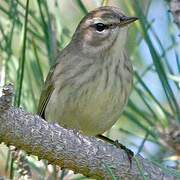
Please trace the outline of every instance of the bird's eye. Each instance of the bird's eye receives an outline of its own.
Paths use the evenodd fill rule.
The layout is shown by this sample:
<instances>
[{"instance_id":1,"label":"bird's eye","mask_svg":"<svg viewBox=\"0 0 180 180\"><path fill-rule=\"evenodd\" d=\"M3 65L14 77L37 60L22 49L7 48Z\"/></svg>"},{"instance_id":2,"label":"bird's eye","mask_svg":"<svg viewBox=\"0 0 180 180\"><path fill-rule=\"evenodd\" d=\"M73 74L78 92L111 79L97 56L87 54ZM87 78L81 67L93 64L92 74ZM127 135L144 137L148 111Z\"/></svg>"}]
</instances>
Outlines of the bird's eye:
<instances>
[{"instance_id":1,"label":"bird's eye","mask_svg":"<svg viewBox=\"0 0 180 180\"><path fill-rule=\"evenodd\" d=\"M102 23L98 23L94 25L95 29L99 32L101 32L105 29L107 29L107 25L106 25Z\"/></svg>"}]
</instances>

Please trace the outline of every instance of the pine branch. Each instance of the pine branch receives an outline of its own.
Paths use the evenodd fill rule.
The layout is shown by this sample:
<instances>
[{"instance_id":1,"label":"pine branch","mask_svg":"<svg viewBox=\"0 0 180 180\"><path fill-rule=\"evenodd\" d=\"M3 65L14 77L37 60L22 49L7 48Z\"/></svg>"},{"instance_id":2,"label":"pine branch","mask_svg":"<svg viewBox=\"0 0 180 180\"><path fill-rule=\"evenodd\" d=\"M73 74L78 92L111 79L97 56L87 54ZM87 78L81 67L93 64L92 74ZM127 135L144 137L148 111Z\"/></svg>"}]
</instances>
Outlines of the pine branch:
<instances>
[{"instance_id":1,"label":"pine branch","mask_svg":"<svg viewBox=\"0 0 180 180\"><path fill-rule=\"evenodd\" d=\"M124 151L93 137L86 137L72 130L68 130L63 128L58 125L48 123L37 115L33 115L24 111L20 108L15 108L10 106L13 93L12 85L8 85L3 88L3 94L0 98L0 140L8 145L13 145L25 151L29 154L37 155L41 159L47 159L51 164L55 164L63 168L70 169L77 173L80 173L91 178L102 179L112 179L112 175L118 179L155 179L171 180L175 179L174 177L167 175L158 167L147 160L143 159L139 154L132 159L132 166L130 169L130 163L125 152Z\"/></svg>"},{"instance_id":2,"label":"pine branch","mask_svg":"<svg viewBox=\"0 0 180 180\"><path fill-rule=\"evenodd\" d=\"M170 10L172 13L174 18L174 22L178 25L179 28L180 26L180 0L171 0L170 3Z\"/></svg>"}]
</instances>

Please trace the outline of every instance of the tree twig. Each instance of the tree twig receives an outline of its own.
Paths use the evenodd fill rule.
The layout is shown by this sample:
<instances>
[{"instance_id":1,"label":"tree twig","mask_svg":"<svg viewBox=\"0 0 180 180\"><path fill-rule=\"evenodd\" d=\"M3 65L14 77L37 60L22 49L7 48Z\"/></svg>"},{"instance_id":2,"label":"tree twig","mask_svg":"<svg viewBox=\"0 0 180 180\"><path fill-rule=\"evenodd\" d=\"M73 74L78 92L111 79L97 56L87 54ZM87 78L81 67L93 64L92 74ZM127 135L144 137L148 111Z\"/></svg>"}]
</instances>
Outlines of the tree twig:
<instances>
[{"instance_id":1,"label":"tree twig","mask_svg":"<svg viewBox=\"0 0 180 180\"><path fill-rule=\"evenodd\" d=\"M180 29L180 0L171 0L170 3L170 11L172 12L174 19L174 21L178 26Z\"/></svg>"}]
</instances>

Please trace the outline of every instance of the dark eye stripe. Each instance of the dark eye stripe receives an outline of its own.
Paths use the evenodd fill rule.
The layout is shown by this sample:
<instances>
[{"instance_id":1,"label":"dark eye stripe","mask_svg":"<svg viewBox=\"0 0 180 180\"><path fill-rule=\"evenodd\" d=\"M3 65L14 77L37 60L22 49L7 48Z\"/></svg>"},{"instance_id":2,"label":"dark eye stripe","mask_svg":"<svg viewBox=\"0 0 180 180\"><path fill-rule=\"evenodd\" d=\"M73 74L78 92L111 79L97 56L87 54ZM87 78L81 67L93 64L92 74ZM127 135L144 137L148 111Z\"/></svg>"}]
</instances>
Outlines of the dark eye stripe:
<instances>
[{"instance_id":1,"label":"dark eye stripe","mask_svg":"<svg viewBox=\"0 0 180 180\"><path fill-rule=\"evenodd\" d=\"M110 24L106 25L102 23L97 23L90 26L96 29L96 31L101 32L106 29L111 29L115 28L116 25L114 24Z\"/></svg>"}]
</instances>

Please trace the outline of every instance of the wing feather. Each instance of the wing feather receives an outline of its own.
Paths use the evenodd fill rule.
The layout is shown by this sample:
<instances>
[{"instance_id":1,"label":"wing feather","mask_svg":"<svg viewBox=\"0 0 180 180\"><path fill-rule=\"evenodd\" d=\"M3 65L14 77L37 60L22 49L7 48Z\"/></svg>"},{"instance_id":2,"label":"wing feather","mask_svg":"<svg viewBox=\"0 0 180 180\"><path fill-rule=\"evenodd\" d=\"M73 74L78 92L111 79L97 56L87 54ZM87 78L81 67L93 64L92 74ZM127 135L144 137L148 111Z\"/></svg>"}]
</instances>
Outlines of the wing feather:
<instances>
[{"instance_id":1,"label":"wing feather","mask_svg":"<svg viewBox=\"0 0 180 180\"><path fill-rule=\"evenodd\" d=\"M43 118L45 118L44 114L45 112L46 107L48 103L52 93L54 89L54 84L52 80L52 78L55 66L57 65L55 64L50 70L47 76L42 92L40 98L38 108L37 114L41 116Z\"/></svg>"}]
</instances>

